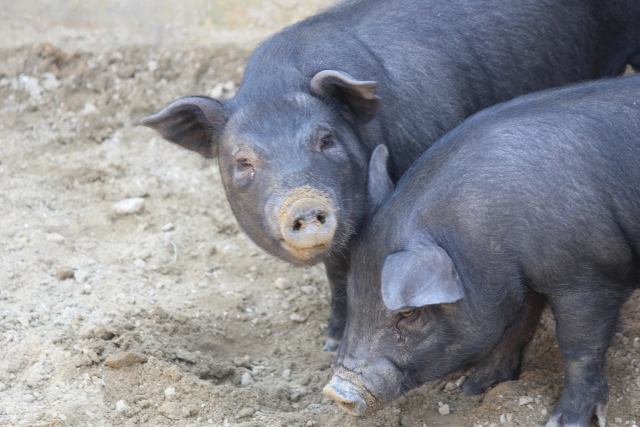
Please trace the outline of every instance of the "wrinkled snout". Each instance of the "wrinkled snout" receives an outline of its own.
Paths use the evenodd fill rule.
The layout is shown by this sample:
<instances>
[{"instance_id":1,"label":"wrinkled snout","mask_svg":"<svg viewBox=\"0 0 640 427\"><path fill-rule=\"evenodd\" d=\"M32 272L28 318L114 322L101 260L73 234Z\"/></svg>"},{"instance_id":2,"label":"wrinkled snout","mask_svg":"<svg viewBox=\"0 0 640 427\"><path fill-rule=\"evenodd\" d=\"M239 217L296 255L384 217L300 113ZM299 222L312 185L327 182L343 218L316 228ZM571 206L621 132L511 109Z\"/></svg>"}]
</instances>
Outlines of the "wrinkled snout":
<instances>
[{"instance_id":1,"label":"wrinkled snout","mask_svg":"<svg viewBox=\"0 0 640 427\"><path fill-rule=\"evenodd\" d=\"M330 246L336 230L337 224L335 212L326 199L313 197L305 197L283 205L278 217L278 224L284 240L289 250L295 255L304 259L311 258L319 252L323 251Z\"/></svg>"},{"instance_id":2,"label":"wrinkled snout","mask_svg":"<svg viewBox=\"0 0 640 427\"><path fill-rule=\"evenodd\" d=\"M328 397L332 399L344 410L351 415L357 417L364 416L367 412L368 406L364 397L366 390L363 394L356 385L350 381L342 378L340 376L334 375L330 382L324 387L323 391Z\"/></svg>"}]
</instances>

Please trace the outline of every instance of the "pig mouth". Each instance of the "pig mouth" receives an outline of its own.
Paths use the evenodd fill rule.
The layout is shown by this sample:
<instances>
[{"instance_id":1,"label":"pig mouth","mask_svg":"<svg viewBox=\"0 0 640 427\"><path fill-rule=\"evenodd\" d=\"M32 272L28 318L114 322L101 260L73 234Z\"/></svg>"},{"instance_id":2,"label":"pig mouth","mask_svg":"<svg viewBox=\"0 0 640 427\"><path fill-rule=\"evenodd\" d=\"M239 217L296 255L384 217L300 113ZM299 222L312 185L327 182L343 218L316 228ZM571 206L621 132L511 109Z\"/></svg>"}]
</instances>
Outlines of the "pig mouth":
<instances>
[{"instance_id":1,"label":"pig mouth","mask_svg":"<svg viewBox=\"0 0 640 427\"><path fill-rule=\"evenodd\" d=\"M302 264L307 265L311 265L315 264L314 260L321 260L328 251L331 245L329 244L322 244L304 248L297 247L290 244L284 240L280 240L280 244L285 251L294 256L298 259L302 261Z\"/></svg>"},{"instance_id":2,"label":"pig mouth","mask_svg":"<svg viewBox=\"0 0 640 427\"><path fill-rule=\"evenodd\" d=\"M360 375L342 368L337 368L333 377L329 383L323 389L324 394L333 400L346 412L355 417L366 417L376 415L374 414L385 405L374 397L365 386Z\"/></svg>"}]
</instances>

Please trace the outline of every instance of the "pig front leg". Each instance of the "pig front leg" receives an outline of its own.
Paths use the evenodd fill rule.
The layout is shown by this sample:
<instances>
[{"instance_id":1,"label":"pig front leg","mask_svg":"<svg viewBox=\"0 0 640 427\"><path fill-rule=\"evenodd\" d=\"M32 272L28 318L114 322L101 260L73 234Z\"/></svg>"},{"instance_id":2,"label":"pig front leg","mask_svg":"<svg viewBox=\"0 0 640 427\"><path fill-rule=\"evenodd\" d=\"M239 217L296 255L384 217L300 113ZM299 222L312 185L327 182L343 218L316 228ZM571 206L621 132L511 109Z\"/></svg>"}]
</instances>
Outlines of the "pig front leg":
<instances>
[{"instance_id":1,"label":"pig front leg","mask_svg":"<svg viewBox=\"0 0 640 427\"><path fill-rule=\"evenodd\" d=\"M520 374L522 354L525 347L532 337L539 322L545 303L544 297L539 294L529 292L527 296L523 313L502 341L483 359L477 365L471 376L464 382L462 389L468 394L474 395L483 393L487 389L501 382L517 379Z\"/></svg>"},{"instance_id":2,"label":"pig front leg","mask_svg":"<svg viewBox=\"0 0 640 427\"><path fill-rule=\"evenodd\" d=\"M327 339L324 347L326 351L336 351L342 338L344 332L347 316L347 299L346 289L348 266L348 254L340 254L333 258L325 260L325 265L327 277L331 291L331 310L329 324L326 331L327 335Z\"/></svg>"},{"instance_id":3,"label":"pig front leg","mask_svg":"<svg viewBox=\"0 0 640 427\"><path fill-rule=\"evenodd\" d=\"M600 280L599 287L574 285L575 293L563 292L549 297L549 303L556 319L556 331L565 365L564 387L559 403L544 427L587 427L593 415L597 415L599 427L604 427L606 423L606 412L608 400L608 388L605 369L605 357L616 322L619 310L628 296L628 291L621 287L608 286Z\"/></svg>"}]
</instances>

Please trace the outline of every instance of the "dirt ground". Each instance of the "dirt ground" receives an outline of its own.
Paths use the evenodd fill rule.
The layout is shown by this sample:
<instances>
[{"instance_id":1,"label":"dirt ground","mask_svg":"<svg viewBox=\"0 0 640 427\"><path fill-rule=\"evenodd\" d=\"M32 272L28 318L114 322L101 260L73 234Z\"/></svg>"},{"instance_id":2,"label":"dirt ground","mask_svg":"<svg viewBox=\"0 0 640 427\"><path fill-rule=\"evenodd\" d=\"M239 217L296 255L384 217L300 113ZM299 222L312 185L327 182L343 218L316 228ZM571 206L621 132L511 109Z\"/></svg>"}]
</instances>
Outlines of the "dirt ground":
<instances>
[{"instance_id":1,"label":"dirt ground","mask_svg":"<svg viewBox=\"0 0 640 427\"><path fill-rule=\"evenodd\" d=\"M216 165L163 141L152 131L137 125L137 120L179 97L196 93L230 97L239 85L250 47L188 47L161 48L139 44L103 50L61 49L55 44L31 43L0 50L0 425L5 426L403 426L541 426L554 406L562 388L562 363L554 333L554 319L546 312L527 352L521 379L500 385L481 396L466 396L459 388L465 372L423 386L370 419L356 420L347 415L320 392L330 377L334 354L322 350L328 311L329 292L322 267L295 268L264 254L240 231L226 201ZM636 426L640 419L640 293L635 294L626 306L607 358L611 391L608 425Z\"/></svg>"}]
</instances>

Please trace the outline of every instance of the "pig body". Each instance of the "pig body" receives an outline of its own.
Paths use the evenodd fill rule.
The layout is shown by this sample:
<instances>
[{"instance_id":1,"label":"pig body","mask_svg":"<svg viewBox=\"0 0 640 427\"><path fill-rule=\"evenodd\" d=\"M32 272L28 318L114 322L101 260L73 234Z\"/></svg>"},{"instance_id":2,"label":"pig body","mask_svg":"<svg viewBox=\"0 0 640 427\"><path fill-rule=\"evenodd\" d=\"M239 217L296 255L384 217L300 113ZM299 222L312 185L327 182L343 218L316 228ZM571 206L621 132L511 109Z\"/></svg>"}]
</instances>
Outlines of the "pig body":
<instances>
[{"instance_id":1,"label":"pig body","mask_svg":"<svg viewBox=\"0 0 640 427\"><path fill-rule=\"evenodd\" d=\"M354 244L348 286L348 318L345 335L338 351L334 378L324 391L353 415L365 415L412 388L473 364L477 368L462 388L470 394L482 393L489 386L518 377L522 350L531 337L547 300L557 321L556 330L565 364L564 391L546 426L588 426L594 411L603 427L608 397L604 360L621 305L640 284L640 76L632 76L528 95L480 112L449 133L415 163L390 194L383 156L377 150L372 159L371 182L371 199L383 201L363 226Z\"/></svg>"},{"instance_id":2,"label":"pig body","mask_svg":"<svg viewBox=\"0 0 640 427\"><path fill-rule=\"evenodd\" d=\"M476 111L522 94L578 81L620 74L628 62L638 67L640 47L640 4L634 0L489 0L481 2L474 0L358 0L345 2L279 32L260 45L250 58L237 96L221 102L204 96L183 98L141 121L169 140L209 158L218 157L225 192L240 226L255 242L272 255L301 266L324 261L332 291L332 310L327 348L334 348L342 335L346 313L343 294L350 254L345 248L369 207L366 196L368 160L376 146L384 143L390 150L390 176L396 182L413 161L440 137Z\"/></svg>"}]
</instances>

